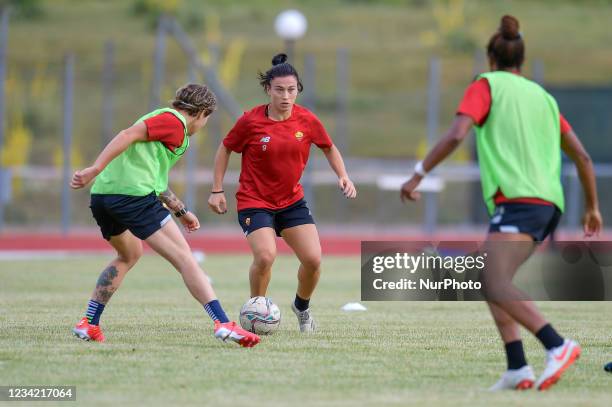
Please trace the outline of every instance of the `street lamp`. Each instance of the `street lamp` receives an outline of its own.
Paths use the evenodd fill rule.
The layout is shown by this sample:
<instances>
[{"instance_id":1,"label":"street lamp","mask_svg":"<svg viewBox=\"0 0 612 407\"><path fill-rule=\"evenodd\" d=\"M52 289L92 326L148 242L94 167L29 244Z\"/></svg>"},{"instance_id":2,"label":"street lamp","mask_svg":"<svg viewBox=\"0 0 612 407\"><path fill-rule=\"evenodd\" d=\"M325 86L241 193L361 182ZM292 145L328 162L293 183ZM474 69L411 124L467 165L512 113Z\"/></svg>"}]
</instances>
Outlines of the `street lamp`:
<instances>
[{"instance_id":1,"label":"street lamp","mask_svg":"<svg viewBox=\"0 0 612 407\"><path fill-rule=\"evenodd\" d=\"M274 25L277 35L285 41L286 52L288 56L288 62L293 63L295 43L298 39L302 38L306 32L307 28L307 21L304 15L299 10L290 9L282 12L276 17Z\"/></svg>"}]
</instances>

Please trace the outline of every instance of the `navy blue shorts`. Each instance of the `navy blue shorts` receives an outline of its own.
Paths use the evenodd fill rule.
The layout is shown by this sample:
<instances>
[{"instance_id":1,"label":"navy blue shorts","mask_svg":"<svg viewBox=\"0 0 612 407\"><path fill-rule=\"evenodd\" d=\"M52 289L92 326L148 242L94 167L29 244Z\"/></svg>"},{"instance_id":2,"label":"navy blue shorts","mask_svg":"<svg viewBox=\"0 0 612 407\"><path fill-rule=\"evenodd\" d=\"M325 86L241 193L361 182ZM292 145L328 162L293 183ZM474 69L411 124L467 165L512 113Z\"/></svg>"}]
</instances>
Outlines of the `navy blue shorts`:
<instances>
[{"instance_id":1,"label":"navy blue shorts","mask_svg":"<svg viewBox=\"0 0 612 407\"><path fill-rule=\"evenodd\" d=\"M315 222L305 200L302 199L297 202L285 208L274 210L259 208L250 208L242 210L238 212L238 221L243 230L244 234L247 235L258 229L265 227L269 227L274 229L277 236L281 236L282 230L292 227L305 224L315 224Z\"/></svg>"},{"instance_id":2,"label":"navy blue shorts","mask_svg":"<svg viewBox=\"0 0 612 407\"><path fill-rule=\"evenodd\" d=\"M128 230L138 238L144 240L160 229L166 223L171 220L171 214L161 203L154 192L143 197L115 194L92 194L90 206L93 216L100 228L103 237L107 240Z\"/></svg>"},{"instance_id":3,"label":"navy blue shorts","mask_svg":"<svg viewBox=\"0 0 612 407\"><path fill-rule=\"evenodd\" d=\"M522 233L530 235L534 241L542 241L549 235L553 233L557 226L561 216L561 212L556 206L550 205L545 205L521 203L504 203L497 206L494 213L490 219L489 233L497 232L506 233Z\"/></svg>"}]
</instances>

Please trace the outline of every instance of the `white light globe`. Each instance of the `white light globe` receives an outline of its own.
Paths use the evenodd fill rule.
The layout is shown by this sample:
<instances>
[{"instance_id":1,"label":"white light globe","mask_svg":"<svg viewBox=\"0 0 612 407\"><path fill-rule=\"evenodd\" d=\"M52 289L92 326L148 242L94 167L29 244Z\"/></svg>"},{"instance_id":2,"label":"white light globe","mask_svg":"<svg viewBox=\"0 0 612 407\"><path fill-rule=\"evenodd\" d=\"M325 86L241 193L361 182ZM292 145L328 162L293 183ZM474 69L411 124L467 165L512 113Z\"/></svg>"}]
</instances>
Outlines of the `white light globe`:
<instances>
[{"instance_id":1,"label":"white light globe","mask_svg":"<svg viewBox=\"0 0 612 407\"><path fill-rule=\"evenodd\" d=\"M282 12L276 17L274 25L277 35L285 40L297 40L305 35L307 28L307 21L304 15L297 10L290 9Z\"/></svg>"}]
</instances>

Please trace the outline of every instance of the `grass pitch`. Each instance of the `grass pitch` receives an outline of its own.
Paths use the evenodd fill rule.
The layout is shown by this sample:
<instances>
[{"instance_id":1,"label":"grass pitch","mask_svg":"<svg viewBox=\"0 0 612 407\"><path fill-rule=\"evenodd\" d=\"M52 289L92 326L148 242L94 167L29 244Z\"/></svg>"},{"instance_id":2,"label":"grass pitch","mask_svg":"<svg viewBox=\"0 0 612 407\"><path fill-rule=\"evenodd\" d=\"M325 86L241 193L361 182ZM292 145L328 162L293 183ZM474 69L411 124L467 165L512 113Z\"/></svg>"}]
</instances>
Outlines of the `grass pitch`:
<instances>
[{"instance_id":1,"label":"grass pitch","mask_svg":"<svg viewBox=\"0 0 612 407\"><path fill-rule=\"evenodd\" d=\"M583 347L583 356L552 391L492 394L485 391L505 369L505 358L493 324L483 303L395 302L366 303L368 312L345 313L339 309L346 302L359 300L359 259L355 257L326 257L320 286L311 304L320 329L315 335L301 336L289 305L295 292L297 261L291 257L279 257L275 264L269 294L284 312L280 330L252 350L222 344L212 337L212 322L184 287L179 275L159 257L147 256L131 271L105 311L102 322L108 343L87 343L72 337L70 330L83 313L92 288L108 257L76 257L54 260L0 261L0 385L77 385L77 402L67 405L177 405L242 405L293 406L428 405L432 406L519 405L555 406L564 405L612 405L612 376L601 369L604 362L612 359L612 303L542 303L540 307L561 332L579 341ZM234 320L248 295L248 256L210 256L204 263L224 307ZM525 342L528 359L539 374L545 356L539 344L527 335Z\"/></svg>"}]
</instances>

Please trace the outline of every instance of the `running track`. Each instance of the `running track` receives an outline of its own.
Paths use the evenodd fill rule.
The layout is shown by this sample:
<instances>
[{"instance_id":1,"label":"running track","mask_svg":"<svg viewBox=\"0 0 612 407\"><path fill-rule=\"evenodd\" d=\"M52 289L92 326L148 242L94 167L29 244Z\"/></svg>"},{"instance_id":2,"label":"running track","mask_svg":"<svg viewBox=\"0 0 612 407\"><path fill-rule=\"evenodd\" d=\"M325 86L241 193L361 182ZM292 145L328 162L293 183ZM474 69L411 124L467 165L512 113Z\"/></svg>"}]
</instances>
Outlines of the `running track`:
<instances>
[{"instance_id":1,"label":"running track","mask_svg":"<svg viewBox=\"0 0 612 407\"><path fill-rule=\"evenodd\" d=\"M98 233L90 232L72 233L65 236L57 233L30 233L16 232L0 234L0 251L10 251L15 252L40 251L108 252L112 248L102 239ZM476 241L483 238L483 233L455 233L449 232L433 235L427 235L412 231L407 233L384 234L362 233L341 234L335 233L321 233L321 242L324 254L333 255L360 255L360 242L366 240L391 241ZM241 234L233 233L212 233L208 232L186 236L192 248L209 254L238 253L250 253L249 248L245 238ZM581 235L562 233L557 240L581 240ZM291 251L281 239L277 239L278 253L290 253ZM601 240L612 240L612 235L602 236Z\"/></svg>"}]
</instances>

